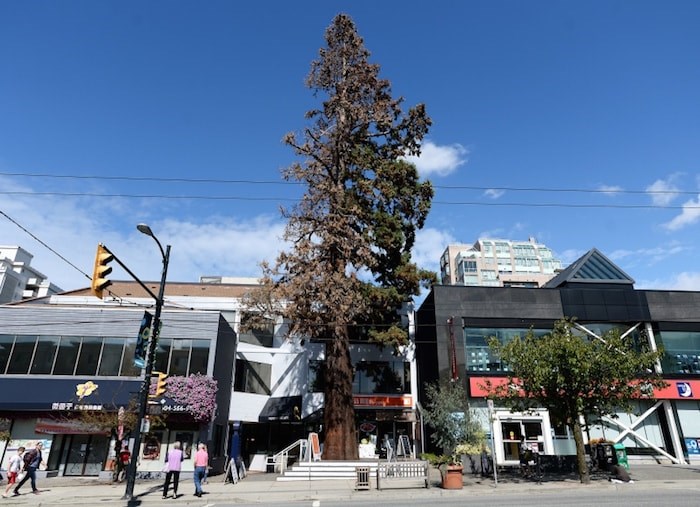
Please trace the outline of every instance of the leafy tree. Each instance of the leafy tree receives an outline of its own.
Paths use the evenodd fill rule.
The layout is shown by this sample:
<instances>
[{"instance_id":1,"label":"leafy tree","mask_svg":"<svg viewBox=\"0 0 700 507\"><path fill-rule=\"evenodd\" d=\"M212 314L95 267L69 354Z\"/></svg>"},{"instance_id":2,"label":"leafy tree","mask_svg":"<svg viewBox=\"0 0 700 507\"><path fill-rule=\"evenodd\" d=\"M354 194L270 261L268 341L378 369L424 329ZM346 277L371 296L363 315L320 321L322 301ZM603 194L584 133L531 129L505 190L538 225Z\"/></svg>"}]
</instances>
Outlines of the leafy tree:
<instances>
[{"instance_id":1,"label":"leafy tree","mask_svg":"<svg viewBox=\"0 0 700 507\"><path fill-rule=\"evenodd\" d=\"M324 406L324 457L330 459L357 459L352 388L353 373L349 347L350 339L368 339L395 346L406 343L407 333L396 310L419 291L421 284L435 279L433 274L418 269L411 261L410 251L415 242L415 231L423 226L434 193L429 182L420 183L416 168L403 157L419 154L421 141L431 123L422 104L402 113L402 99L392 99L389 81L379 78L379 66L368 61L369 53L349 16L342 14L335 17L325 34L326 43L313 63L306 84L323 101L321 107L307 112L308 125L301 134L289 133L284 140L302 160L283 171L285 180L305 183L306 190L298 205L281 211L288 221L283 238L292 245L290 251L281 253L273 267L263 263L263 290L251 299L253 307L285 301L276 309L290 321L292 334L303 335L326 342Z\"/></svg>"},{"instance_id":2,"label":"leafy tree","mask_svg":"<svg viewBox=\"0 0 700 507\"><path fill-rule=\"evenodd\" d=\"M574 320L564 319L555 323L552 332L538 339L531 330L524 338L517 337L504 345L493 337L488 344L510 370L507 385L488 385L492 396L516 411L526 412L538 408L546 408L555 423L564 423L572 430L576 444L578 469L581 483L589 483L590 479L585 459L583 432L587 422L606 416L616 417L619 410L632 411L632 400L653 398L653 389L667 385L655 371L655 365L662 355L662 351L653 351L643 344L641 351L635 350L630 337L623 337L617 329L609 330L600 340L574 332Z\"/></svg>"}]
</instances>

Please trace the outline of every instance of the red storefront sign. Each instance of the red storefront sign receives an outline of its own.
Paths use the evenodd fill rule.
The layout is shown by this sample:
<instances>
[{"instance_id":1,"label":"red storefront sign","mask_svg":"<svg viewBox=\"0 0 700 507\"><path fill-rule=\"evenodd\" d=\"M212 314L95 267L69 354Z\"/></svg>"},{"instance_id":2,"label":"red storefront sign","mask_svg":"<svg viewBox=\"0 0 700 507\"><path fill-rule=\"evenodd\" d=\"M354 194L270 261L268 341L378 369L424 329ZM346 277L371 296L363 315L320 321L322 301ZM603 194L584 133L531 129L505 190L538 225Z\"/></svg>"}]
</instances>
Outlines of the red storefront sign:
<instances>
[{"instance_id":1,"label":"red storefront sign","mask_svg":"<svg viewBox=\"0 0 700 507\"><path fill-rule=\"evenodd\" d=\"M696 400L700 399L700 380L674 379L666 379L668 386L662 389L654 389L654 398L664 400L677 400L692 399ZM504 377L469 377L469 392L472 397L487 397L489 393L487 389L487 383L490 382L492 387L504 385L508 384L508 379ZM517 379L514 379L514 383L517 383Z\"/></svg>"},{"instance_id":2,"label":"red storefront sign","mask_svg":"<svg viewBox=\"0 0 700 507\"><path fill-rule=\"evenodd\" d=\"M358 395L353 395L353 402L355 407L412 407L412 398L410 395L394 396L359 395Z\"/></svg>"}]
</instances>

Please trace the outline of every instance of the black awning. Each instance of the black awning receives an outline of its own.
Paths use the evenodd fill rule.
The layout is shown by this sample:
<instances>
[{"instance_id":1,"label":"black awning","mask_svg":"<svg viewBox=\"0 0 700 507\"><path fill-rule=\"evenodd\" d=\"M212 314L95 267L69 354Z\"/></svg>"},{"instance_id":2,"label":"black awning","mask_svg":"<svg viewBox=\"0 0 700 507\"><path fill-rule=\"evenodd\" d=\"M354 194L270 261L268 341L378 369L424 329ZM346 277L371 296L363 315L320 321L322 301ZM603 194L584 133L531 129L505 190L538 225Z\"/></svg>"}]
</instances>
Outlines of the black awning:
<instances>
[{"instance_id":1,"label":"black awning","mask_svg":"<svg viewBox=\"0 0 700 507\"><path fill-rule=\"evenodd\" d=\"M292 422L301 420L301 410L302 396L290 396L286 397L269 398L260 413L259 418L259 422L284 421L288 421Z\"/></svg>"},{"instance_id":2,"label":"black awning","mask_svg":"<svg viewBox=\"0 0 700 507\"><path fill-rule=\"evenodd\" d=\"M29 376L18 378L3 378L0 393L0 410L7 411L46 411L55 410L68 411L91 410L116 410L120 406L128 406L130 399L136 400L141 386L141 380L112 380L48 377L37 378Z\"/></svg>"}]
</instances>

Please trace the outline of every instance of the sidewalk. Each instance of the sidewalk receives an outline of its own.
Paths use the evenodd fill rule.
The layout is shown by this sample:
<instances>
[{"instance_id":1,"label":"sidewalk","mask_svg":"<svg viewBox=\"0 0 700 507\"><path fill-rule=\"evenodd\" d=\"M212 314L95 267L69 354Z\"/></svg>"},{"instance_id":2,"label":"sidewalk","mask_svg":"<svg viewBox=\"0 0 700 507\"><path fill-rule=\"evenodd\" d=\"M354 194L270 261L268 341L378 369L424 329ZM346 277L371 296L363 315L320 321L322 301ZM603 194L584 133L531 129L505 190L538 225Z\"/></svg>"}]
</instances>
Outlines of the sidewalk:
<instances>
[{"instance_id":1,"label":"sidewalk","mask_svg":"<svg viewBox=\"0 0 700 507\"><path fill-rule=\"evenodd\" d=\"M496 487L492 478L484 479L465 476L463 490L444 490L439 487L440 478L438 470L432 470L432 488L408 487L398 487L376 490L376 483L367 491L355 491L355 480L287 481L276 481L277 475L260 473L250 475L236 484L224 484L221 476L211 477L204 489L206 493L202 498L193 497L194 487L190 479L180 483L179 499L162 500L162 480L137 481L134 492L137 499L130 503L121 499L125 490L125 484L104 483L94 478L72 478L58 477L39 481L40 495L33 495L28 483L24 485L21 497L0 498L0 506L25 505L44 507L64 506L102 506L115 507L159 505L203 506L219 503L257 503L263 505L278 505L295 501L333 500L338 501L371 499L377 502L396 499L424 499L427 503L432 498L464 498L475 495L487 495L495 493L521 495L525 492L534 491L555 493L560 489L633 487L648 488L673 488L682 483L684 487L700 488L700 466L668 465L638 465L632 467L630 474L635 484L616 485L608 482L606 474L594 474L591 485L583 486L575 475L546 476L540 483L522 478L514 474L502 474Z\"/></svg>"}]
</instances>

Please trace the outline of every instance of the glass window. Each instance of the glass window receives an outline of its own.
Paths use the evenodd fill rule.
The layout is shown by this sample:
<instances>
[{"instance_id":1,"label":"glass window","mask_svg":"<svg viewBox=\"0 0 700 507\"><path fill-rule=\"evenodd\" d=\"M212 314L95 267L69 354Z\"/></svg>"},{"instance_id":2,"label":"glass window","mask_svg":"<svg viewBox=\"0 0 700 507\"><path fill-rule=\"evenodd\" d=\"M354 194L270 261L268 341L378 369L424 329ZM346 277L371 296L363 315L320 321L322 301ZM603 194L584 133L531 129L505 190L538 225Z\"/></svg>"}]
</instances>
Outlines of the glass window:
<instances>
[{"instance_id":1,"label":"glass window","mask_svg":"<svg viewBox=\"0 0 700 507\"><path fill-rule=\"evenodd\" d=\"M169 375L187 375L190 352L192 340L186 339L184 340L180 339L178 340L173 340L171 357Z\"/></svg>"},{"instance_id":2,"label":"glass window","mask_svg":"<svg viewBox=\"0 0 700 507\"><path fill-rule=\"evenodd\" d=\"M141 369L134 365L134 359L137 337L132 338L127 338L125 345L123 359L120 372L120 376L129 376L136 377L141 375Z\"/></svg>"},{"instance_id":3,"label":"glass window","mask_svg":"<svg viewBox=\"0 0 700 507\"><path fill-rule=\"evenodd\" d=\"M23 336L21 335L16 337L14 346L7 370L7 374L27 374L31 363L37 339L37 336Z\"/></svg>"},{"instance_id":4,"label":"glass window","mask_svg":"<svg viewBox=\"0 0 700 507\"><path fill-rule=\"evenodd\" d=\"M189 374L198 373L203 374L207 374L208 369L209 349L212 342L208 340L192 340L192 348L189 369Z\"/></svg>"},{"instance_id":5,"label":"glass window","mask_svg":"<svg viewBox=\"0 0 700 507\"><path fill-rule=\"evenodd\" d=\"M466 359L465 363L468 371L478 371L505 372L509 371L507 365L503 364L500 358L492 353L488 343L492 337L497 338L503 345L517 336L525 336L529 330L524 328L464 328L465 349ZM550 332L549 330L539 329L533 329L534 336L543 336Z\"/></svg>"},{"instance_id":6,"label":"glass window","mask_svg":"<svg viewBox=\"0 0 700 507\"><path fill-rule=\"evenodd\" d=\"M95 375L96 373L101 351L102 343L102 337L84 337L81 345L79 357L76 367L76 375Z\"/></svg>"},{"instance_id":7,"label":"glass window","mask_svg":"<svg viewBox=\"0 0 700 507\"><path fill-rule=\"evenodd\" d=\"M244 392L269 395L271 394L270 386L271 380L271 365L262 363L253 362L245 360L237 359L234 383L234 390L238 392Z\"/></svg>"},{"instance_id":8,"label":"glass window","mask_svg":"<svg viewBox=\"0 0 700 507\"><path fill-rule=\"evenodd\" d=\"M700 374L700 332L694 331L660 331L657 336L657 340L663 344L664 351L664 355L662 359L662 368L664 373Z\"/></svg>"},{"instance_id":9,"label":"glass window","mask_svg":"<svg viewBox=\"0 0 700 507\"><path fill-rule=\"evenodd\" d=\"M14 335L0 334L0 374L4 374L12 348L14 341Z\"/></svg>"},{"instance_id":10,"label":"glass window","mask_svg":"<svg viewBox=\"0 0 700 507\"><path fill-rule=\"evenodd\" d=\"M122 338L105 338L103 346L102 355L99 368L99 375L104 376L118 376L119 374L125 340Z\"/></svg>"},{"instance_id":11,"label":"glass window","mask_svg":"<svg viewBox=\"0 0 700 507\"><path fill-rule=\"evenodd\" d=\"M30 372L32 374L51 374L55 356L59 341L59 336L39 336L36 350Z\"/></svg>"},{"instance_id":12,"label":"glass window","mask_svg":"<svg viewBox=\"0 0 700 507\"><path fill-rule=\"evenodd\" d=\"M60 340L59 348L56 361L54 368L54 375L73 375L77 361L78 353L81 341L80 337L72 337L62 336Z\"/></svg>"},{"instance_id":13,"label":"glass window","mask_svg":"<svg viewBox=\"0 0 700 507\"><path fill-rule=\"evenodd\" d=\"M253 328L240 332L239 341L243 343L248 343L268 347L272 347L273 343L274 329L274 322L270 319L264 328ZM241 327L245 329L250 318L250 314L243 314L241 320Z\"/></svg>"},{"instance_id":14,"label":"glass window","mask_svg":"<svg viewBox=\"0 0 700 507\"><path fill-rule=\"evenodd\" d=\"M410 385L410 380L407 384L407 374L408 365L401 361L369 361L365 362L360 362L355 365L355 376L353 384L354 392L358 394L402 394L407 392L407 386Z\"/></svg>"},{"instance_id":15,"label":"glass window","mask_svg":"<svg viewBox=\"0 0 700 507\"><path fill-rule=\"evenodd\" d=\"M153 369L155 371L164 373L168 373L168 368L170 361L170 356L172 341L171 339L163 338L159 338L158 341Z\"/></svg>"},{"instance_id":16,"label":"glass window","mask_svg":"<svg viewBox=\"0 0 700 507\"><path fill-rule=\"evenodd\" d=\"M308 392L324 392L325 382L325 364L323 361L315 360L309 360Z\"/></svg>"}]
</instances>

